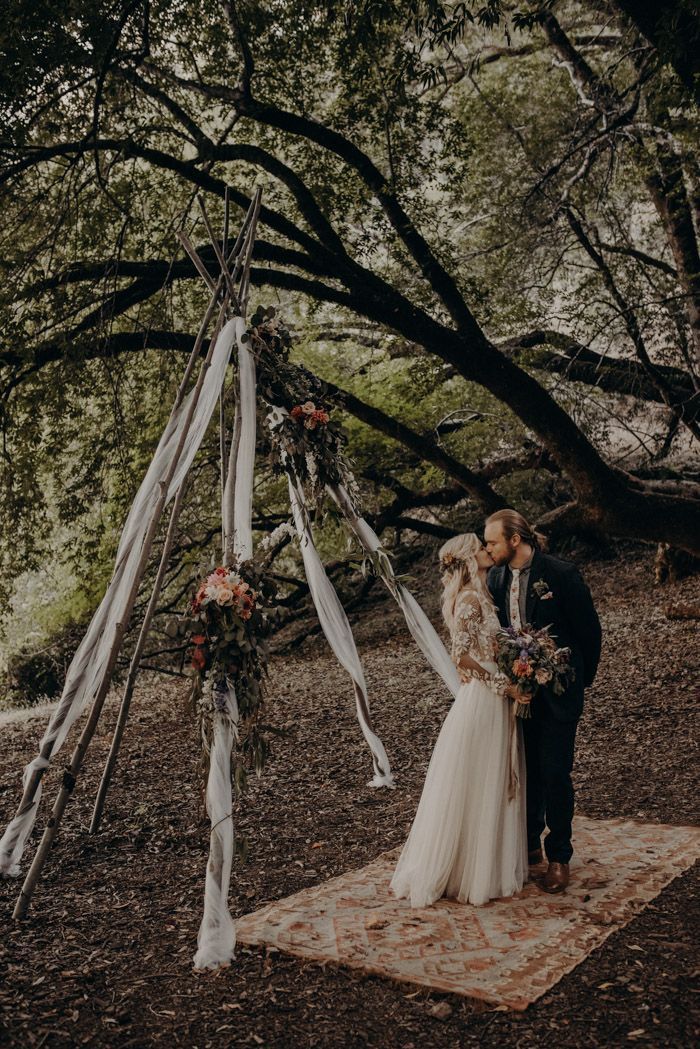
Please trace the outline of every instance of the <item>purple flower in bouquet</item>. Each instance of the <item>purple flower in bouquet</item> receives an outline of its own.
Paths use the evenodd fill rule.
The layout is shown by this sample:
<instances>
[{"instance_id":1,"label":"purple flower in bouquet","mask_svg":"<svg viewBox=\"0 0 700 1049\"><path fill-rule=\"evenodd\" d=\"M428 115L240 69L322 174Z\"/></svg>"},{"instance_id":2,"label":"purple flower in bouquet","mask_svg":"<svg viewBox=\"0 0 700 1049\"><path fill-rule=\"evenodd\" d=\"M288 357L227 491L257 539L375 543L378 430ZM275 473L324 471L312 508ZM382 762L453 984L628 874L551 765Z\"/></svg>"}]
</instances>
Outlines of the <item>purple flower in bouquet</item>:
<instances>
[{"instance_id":1,"label":"purple flower in bouquet","mask_svg":"<svg viewBox=\"0 0 700 1049\"><path fill-rule=\"evenodd\" d=\"M496 637L496 659L498 666L512 684L516 685L521 698L516 704L515 713L521 717L530 717L530 703L540 687L548 687L556 695L561 695L575 675L570 663L570 650L566 648L557 648L555 640L549 633L548 628L535 629L528 624L519 629L511 627L500 630Z\"/></svg>"}]
</instances>

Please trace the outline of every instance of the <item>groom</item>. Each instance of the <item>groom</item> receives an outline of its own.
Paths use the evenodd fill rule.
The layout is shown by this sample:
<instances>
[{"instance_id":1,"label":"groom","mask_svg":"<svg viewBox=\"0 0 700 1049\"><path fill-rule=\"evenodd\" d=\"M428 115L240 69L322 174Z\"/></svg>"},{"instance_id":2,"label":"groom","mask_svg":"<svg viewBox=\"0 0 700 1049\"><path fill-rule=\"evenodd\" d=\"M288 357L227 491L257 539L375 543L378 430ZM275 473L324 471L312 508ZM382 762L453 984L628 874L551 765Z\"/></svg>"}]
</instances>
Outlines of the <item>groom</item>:
<instances>
[{"instance_id":1,"label":"groom","mask_svg":"<svg viewBox=\"0 0 700 1049\"><path fill-rule=\"evenodd\" d=\"M506 508L491 515L485 525L485 546L495 563L488 576L488 586L496 604L501 626L550 627L559 647L569 647L576 678L562 695L557 696L547 687L540 687L531 704L531 718L523 720L527 776L527 824L529 863L534 866L543 861L541 837L546 825L548 830L544 843L548 866L541 888L550 893L563 892L569 883L569 861L573 851L571 842L574 793L571 779L577 723L582 711L585 687L591 686L595 676L601 651L601 625L588 588L574 564L546 555L539 549L537 536L524 517L514 510Z\"/></svg>"}]
</instances>

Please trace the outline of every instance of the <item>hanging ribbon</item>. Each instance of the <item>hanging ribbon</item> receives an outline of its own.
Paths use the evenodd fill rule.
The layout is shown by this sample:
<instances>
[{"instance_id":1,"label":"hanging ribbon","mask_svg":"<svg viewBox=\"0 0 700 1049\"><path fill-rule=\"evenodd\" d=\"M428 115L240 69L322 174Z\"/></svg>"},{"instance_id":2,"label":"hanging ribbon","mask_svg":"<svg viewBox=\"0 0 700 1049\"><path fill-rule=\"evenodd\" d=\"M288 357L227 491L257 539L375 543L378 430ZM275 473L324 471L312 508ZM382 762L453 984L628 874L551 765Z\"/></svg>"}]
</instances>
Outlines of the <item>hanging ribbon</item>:
<instances>
[{"instance_id":1,"label":"hanging ribbon","mask_svg":"<svg viewBox=\"0 0 700 1049\"><path fill-rule=\"evenodd\" d=\"M234 848L231 778L231 751L237 739L238 707L234 688L228 679L223 689L213 688L215 713L209 757L209 770L206 794L207 812L211 822L210 847L206 873L203 916L198 935L198 948L193 960L194 967L199 970L219 968L230 964L233 958L236 939L235 924L229 910L228 899Z\"/></svg>"},{"instance_id":2,"label":"hanging ribbon","mask_svg":"<svg viewBox=\"0 0 700 1049\"><path fill-rule=\"evenodd\" d=\"M357 717L362 731L371 751L374 771L374 776L368 785L374 787L394 787L395 783L384 746L374 730L371 719L364 672L355 644L351 628L345 612L334 588L327 576L322 562L314 543L302 486L288 477L290 499L293 517L299 538L306 576L312 598L324 633L336 657L352 679L355 693Z\"/></svg>"},{"instance_id":3,"label":"hanging ribbon","mask_svg":"<svg viewBox=\"0 0 700 1049\"><path fill-rule=\"evenodd\" d=\"M357 515L347 490L341 485L328 485L327 490L341 511L346 521L367 553L377 555L376 562L380 576L403 612L408 629L425 657L441 678L454 697L457 693L461 683L455 666L444 644L426 614L411 593L396 579L392 564L378 537L366 520Z\"/></svg>"},{"instance_id":4,"label":"hanging ribbon","mask_svg":"<svg viewBox=\"0 0 700 1049\"><path fill-rule=\"evenodd\" d=\"M226 689L220 692L218 702L215 697L209 770L206 795L207 811L211 822L210 849L205 883L204 912L198 935L198 949L193 960L195 969L213 969L229 965L234 956L236 939L235 924L230 912L228 900L234 848L231 777L231 752L237 739L238 705L232 683L227 680ZM248 560L253 554L252 529L252 508L256 438L256 388L255 361L244 338L245 326L239 317L236 332L239 376L239 392L240 440L237 448L235 472L228 474L227 485L223 495L224 529L224 550L228 549L231 535L234 556L240 560ZM233 504L233 520L228 520L224 508ZM230 483L234 483L234 492L230 492Z\"/></svg>"}]
</instances>

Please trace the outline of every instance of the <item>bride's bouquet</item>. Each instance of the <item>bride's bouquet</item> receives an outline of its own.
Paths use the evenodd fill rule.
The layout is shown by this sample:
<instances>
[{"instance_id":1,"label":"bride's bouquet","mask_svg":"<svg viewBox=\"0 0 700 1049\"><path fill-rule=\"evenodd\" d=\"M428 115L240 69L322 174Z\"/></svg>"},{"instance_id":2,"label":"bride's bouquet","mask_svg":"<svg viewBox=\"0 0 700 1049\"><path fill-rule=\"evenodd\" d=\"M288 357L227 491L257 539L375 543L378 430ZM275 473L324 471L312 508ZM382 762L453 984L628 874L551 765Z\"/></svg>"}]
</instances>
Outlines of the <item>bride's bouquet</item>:
<instances>
[{"instance_id":1,"label":"bride's bouquet","mask_svg":"<svg viewBox=\"0 0 700 1049\"><path fill-rule=\"evenodd\" d=\"M525 718L531 717L530 704L540 685L549 687L555 695L561 695L574 678L575 672L570 661L570 648L558 648L547 627L537 629L525 624L522 628L508 627L499 631L496 636L496 660L499 668L525 697L516 703L515 715Z\"/></svg>"}]
</instances>

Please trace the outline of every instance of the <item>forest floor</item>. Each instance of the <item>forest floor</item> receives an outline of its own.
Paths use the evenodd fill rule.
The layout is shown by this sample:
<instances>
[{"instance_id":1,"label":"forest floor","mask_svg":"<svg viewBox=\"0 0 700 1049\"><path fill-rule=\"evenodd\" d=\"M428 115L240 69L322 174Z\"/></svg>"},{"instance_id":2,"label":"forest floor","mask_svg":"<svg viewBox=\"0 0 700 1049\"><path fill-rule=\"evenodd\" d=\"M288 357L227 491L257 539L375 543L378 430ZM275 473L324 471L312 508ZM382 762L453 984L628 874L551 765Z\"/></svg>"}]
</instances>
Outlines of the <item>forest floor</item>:
<instances>
[{"instance_id":1,"label":"forest floor","mask_svg":"<svg viewBox=\"0 0 700 1049\"><path fill-rule=\"evenodd\" d=\"M196 735L185 711L185 683L146 675L137 693L102 831L92 838L86 831L115 713L116 694L110 698L102 731L95 739L27 920L15 926L10 916L19 883L0 881L0 1045L14 1047L135 1046L393 1047L400 1049L472 1046L516 1047L689 1046L700 1039L697 999L699 868L674 881L645 910L522 1014L451 996L431 993L340 967L315 965L280 953L238 946L234 965L215 975L195 975L191 967L201 910L209 831L202 815ZM372 766L355 719L348 679L318 637L273 660L268 721L287 734L277 739L265 772L236 807L236 825L250 843L249 861L235 863L230 900L235 916L356 867L406 839L433 745L450 699L413 644L396 611L375 589L354 622L370 688L373 715L396 772L398 790L377 792L366 787ZM580 724L575 778L578 810L590 817L627 817L678 824L698 823L697 622L667 619L663 611L668 602L699 600L700 578L656 588L648 550L590 562L583 567L604 621L605 643L601 669ZM4 826L19 796L21 767L32 757L46 716L9 721L0 728L0 816ZM427 564L418 567L412 588L437 622L436 577ZM45 797L52 798L61 770L47 775Z\"/></svg>"}]
</instances>

